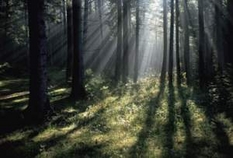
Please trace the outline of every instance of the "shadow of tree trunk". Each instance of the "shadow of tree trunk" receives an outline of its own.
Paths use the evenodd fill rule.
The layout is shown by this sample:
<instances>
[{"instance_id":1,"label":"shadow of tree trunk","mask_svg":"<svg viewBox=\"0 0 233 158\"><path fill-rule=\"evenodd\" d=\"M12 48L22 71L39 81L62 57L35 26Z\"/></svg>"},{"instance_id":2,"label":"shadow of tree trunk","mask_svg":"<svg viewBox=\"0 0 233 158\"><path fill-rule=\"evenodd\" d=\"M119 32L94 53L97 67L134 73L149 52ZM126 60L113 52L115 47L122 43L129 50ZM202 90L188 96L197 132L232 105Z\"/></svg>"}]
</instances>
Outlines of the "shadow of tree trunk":
<instances>
[{"instance_id":1,"label":"shadow of tree trunk","mask_svg":"<svg viewBox=\"0 0 233 158\"><path fill-rule=\"evenodd\" d=\"M191 117L189 107L187 105L187 101L186 97L187 98L184 93L184 89L179 85L178 87L178 91L179 97L181 100L181 117L182 117L185 129L185 153L184 157L190 158L195 157L196 157L195 152L194 153L191 146L192 142L191 125Z\"/></svg>"},{"instance_id":2,"label":"shadow of tree trunk","mask_svg":"<svg viewBox=\"0 0 233 158\"><path fill-rule=\"evenodd\" d=\"M175 104L174 87L173 84L169 84L168 91L168 121L166 125L165 126L164 133L166 134L164 146L163 157L175 157L173 156L174 150L173 151L174 146L174 142L173 139L176 128L175 130L175 112L174 108Z\"/></svg>"},{"instance_id":3,"label":"shadow of tree trunk","mask_svg":"<svg viewBox=\"0 0 233 158\"><path fill-rule=\"evenodd\" d=\"M144 123L143 127L138 136L138 140L137 141L133 146L130 151L130 154L132 158L139 157L145 157L147 150L147 139L149 138L151 130L154 127L152 126L154 123L154 119L156 111L159 106L160 101L162 94L163 96L165 86L162 82L160 85L160 91L159 91L157 96L149 101L147 104L149 106L147 112L147 116Z\"/></svg>"}]
</instances>

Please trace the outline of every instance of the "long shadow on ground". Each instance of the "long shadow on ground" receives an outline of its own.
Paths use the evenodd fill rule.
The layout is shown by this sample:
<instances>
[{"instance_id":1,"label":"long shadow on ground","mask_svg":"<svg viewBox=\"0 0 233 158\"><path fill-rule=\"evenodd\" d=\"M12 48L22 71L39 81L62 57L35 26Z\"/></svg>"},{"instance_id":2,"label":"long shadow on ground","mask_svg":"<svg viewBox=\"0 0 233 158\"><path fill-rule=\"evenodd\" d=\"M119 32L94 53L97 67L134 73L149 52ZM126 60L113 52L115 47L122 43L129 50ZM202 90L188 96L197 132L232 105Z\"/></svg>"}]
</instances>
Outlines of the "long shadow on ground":
<instances>
[{"instance_id":1,"label":"long shadow on ground","mask_svg":"<svg viewBox=\"0 0 233 158\"><path fill-rule=\"evenodd\" d=\"M217 145L215 148L216 151L220 157L227 158L232 158L233 156L233 145L230 144L230 139L227 133L226 132L226 127L222 121L218 119L217 120L217 115L223 112L215 109L215 105L213 105L213 101L211 101L215 98L211 98L209 95L198 92L195 92L193 95L193 99L196 104L205 112L205 115L208 121L211 126L212 132L214 133L215 137L217 140ZM204 147L199 147L199 154L201 153L201 149ZM195 144L196 146L200 144ZM221 105L216 105L219 106Z\"/></svg>"},{"instance_id":2,"label":"long shadow on ground","mask_svg":"<svg viewBox=\"0 0 233 158\"><path fill-rule=\"evenodd\" d=\"M132 158L138 157L142 157L146 155L147 149L147 145L146 145L148 137L149 139L151 129L153 128L152 126L154 123L154 119L156 111L159 106L159 103L162 96L164 92L165 85L162 82L160 85L160 91L159 91L157 96L149 101L147 105L149 105L147 112L147 116L145 120L144 125L138 136L138 140L137 141L133 146L131 149L131 150L130 154Z\"/></svg>"},{"instance_id":3,"label":"long shadow on ground","mask_svg":"<svg viewBox=\"0 0 233 158\"><path fill-rule=\"evenodd\" d=\"M168 88L168 121L166 125L165 126L164 132L166 135L164 145L163 157L173 157L173 151L174 143L173 139L176 128L175 125L175 112L174 108L175 104L174 87L174 86L169 84Z\"/></svg>"},{"instance_id":4,"label":"long shadow on ground","mask_svg":"<svg viewBox=\"0 0 233 158\"><path fill-rule=\"evenodd\" d=\"M185 149L185 153L184 157L190 158L195 157L196 157L196 154L193 149L191 145L192 143L191 125L191 116L189 108L187 105L187 96L185 96L189 94L190 93L186 94L184 93L185 89L183 89L179 84L178 87L178 91L179 97L181 100L181 114L183 121L185 129L185 143L184 145Z\"/></svg>"}]
</instances>

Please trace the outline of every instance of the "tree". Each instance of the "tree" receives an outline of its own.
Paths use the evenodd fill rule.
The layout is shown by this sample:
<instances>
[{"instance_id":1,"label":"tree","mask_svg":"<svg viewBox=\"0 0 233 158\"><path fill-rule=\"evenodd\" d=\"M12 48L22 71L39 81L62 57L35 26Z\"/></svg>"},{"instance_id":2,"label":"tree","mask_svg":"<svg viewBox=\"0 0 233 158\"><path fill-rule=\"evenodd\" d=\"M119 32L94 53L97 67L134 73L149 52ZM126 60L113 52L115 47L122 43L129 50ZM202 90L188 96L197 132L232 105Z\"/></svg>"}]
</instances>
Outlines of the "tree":
<instances>
[{"instance_id":1,"label":"tree","mask_svg":"<svg viewBox=\"0 0 233 158\"><path fill-rule=\"evenodd\" d=\"M83 28L83 47L85 48L87 40L87 36L88 26L88 12L89 8L87 7L89 7L88 2L88 0L85 0L84 3L84 13L83 17L84 15L83 20L83 25L84 23Z\"/></svg>"},{"instance_id":2,"label":"tree","mask_svg":"<svg viewBox=\"0 0 233 158\"><path fill-rule=\"evenodd\" d=\"M222 25L224 24L222 20L222 15L223 9L222 4L222 0L219 0L214 3L215 7L215 15L216 31L216 38L215 40L216 44L216 48L218 59L218 68L222 74L222 70L223 71L225 66L224 59L224 54L221 52L225 52L223 50L223 43L224 45L223 38L223 27Z\"/></svg>"},{"instance_id":3,"label":"tree","mask_svg":"<svg viewBox=\"0 0 233 158\"><path fill-rule=\"evenodd\" d=\"M204 88L206 84L205 83L205 76L204 72L205 74L204 58L204 48L205 38L204 34L205 36L204 25L204 19L203 6L203 2L202 0L198 0L198 10L199 26L199 51L198 49L199 53L199 80L200 88L202 89Z\"/></svg>"},{"instance_id":4,"label":"tree","mask_svg":"<svg viewBox=\"0 0 233 158\"><path fill-rule=\"evenodd\" d=\"M30 90L29 100L29 104L28 109L29 115L37 120L41 120L45 118L45 116L48 112L50 110L50 106L48 97L47 92L47 74L46 65L47 61L46 36L45 26L44 13L44 0L38 0L36 1L28 0L28 4L29 24L29 30L30 52L30 85L29 92Z\"/></svg>"},{"instance_id":5,"label":"tree","mask_svg":"<svg viewBox=\"0 0 233 158\"><path fill-rule=\"evenodd\" d=\"M121 73L122 57L121 59L122 53L122 2L121 0L117 0L117 12L118 16L117 25L117 49L116 62L115 73L115 77L116 81L119 81L120 79Z\"/></svg>"},{"instance_id":6,"label":"tree","mask_svg":"<svg viewBox=\"0 0 233 158\"><path fill-rule=\"evenodd\" d=\"M73 46L73 21L72 17L73 19L72 12L72 4L71 0L67 0L67 62L66 75L66 79L68 82L71 76L72 68L72 62Z\"/></svg>"},{"instance_id":7,"label":"tree","mask_svg":"<svg viewBox=\"0 0 233 158\"><path fill-rule=\"evenodd\" d=\"M189 0L183 0L184 14L184 26L185 24L184 31L184 61L185 61L184 63L186 75L187 85L190 85L190 41L189 37L190 39L190 35L189 26L190 26L188 14L188 6L187 1Z\"/></svg>"},{"instance_id":8,"label":"tree","mask_svg":"<svg viewBox=\"0 0 233 158\"><path fill-rule=\"evenodd\" d=\"M180 50L179 45L180 47L179 42L180 42L179 39L179 18L180 14L179 9L179 0L176 0L175 4L176 2L176 59L177 75L177 84L180 85L181 83L181 74L180 70L181 72L180 63Z\"/></svg>"},{"instance_id":9,"label":"tree","mask_svg":"<svg viewBox=\"0 0 233 158\"><path fill-rule=\"evenodd\" d=\"M139 0L137 0L136 3L136 31L135 29L136 33L136 43L135 48L136 46L135 50L136 48L135 55L135 60L134 75L134 82L137 82L138 76L138 71L139 65L138 67L139 61L138 62L139 58L138 60L139 56L138 58L139 54L139 19L140 21L139 16Z\"/></svg>"},{"instance_id":10,"label":"tree","mask_svg":"<svg viewBox=\"0 0 233 158\"><path fill-rule=\"evenodd\" d=\"M129 59L128 44L129 28L128 23L129 25L128 21L129 17L128 10L129 1L127 0L123 0L123 43L124 41L123 46L123 81L124 83L127 82L128 72L128 61Z\"/></svg>"},{"instance_id":11,"label":"tree","mask_svg":"<svg viewBox=\"0 0 233 158\"><path fill-rule=\"evenodd\" d=\"M84 86L84 67L83 60L82 43L82 38L81 34L82 30L82 18L81 20L82 15L81 8L82 10L81 0L74 0L72 1L73 11L73 43L74 48L73 53L73 64L72 83L71 98L75 100L84 99L86 94Z\"/></svg>"},{"instance_id":12,"label":"tree","mask_svg":"<svg viewBox=\"0 0 233 158\"><path fill-rule=\"evenodd\" d=\"M164 42L163 51L163 60L161 73L161 77L160 79L162 83L165 81L166 74L167 68L167 0L164 0L163 3L163 38Z\"/></svg>"},{"instance_id":13,"label":"tree","mask_svg":"<svg viewBox=\"0 0 233 158\"><path fill-rule=\"evenodd\" d=\"M169 51L169 85L172 85L173 81L173 54L174 48L173 44L174 34L174 0L171 0L171 15L170 30L170 36Z\"/></svg>"},{"instance_id":14,"label":"tree","mask_svg":"<svg viewBox=\"0 0 233 158\"><path fill-rule=\"evenodd\" d=\"M103 30L102 17L102 9L101 11L102 7L102 3L101 0L98 0L98 11L99 17L100 27L101 37L103 40Z\"/></svg>"},{"instance_id":15,"label":"tree","mask_svg":"<svg viewBox=\"0 0 233 158\"><path fill-rule=\"evenodd\" d=\"M232 0L228 0L227 3L227 11L228 15L227 24L227 36L226 40L227 44L227 51L226 55L225 59L226 57L226 62L229 64L233 64L233 46L232 48L233 44L233 28L232 30L233 26L233 2Z\"/></svg>"}]
</instances>

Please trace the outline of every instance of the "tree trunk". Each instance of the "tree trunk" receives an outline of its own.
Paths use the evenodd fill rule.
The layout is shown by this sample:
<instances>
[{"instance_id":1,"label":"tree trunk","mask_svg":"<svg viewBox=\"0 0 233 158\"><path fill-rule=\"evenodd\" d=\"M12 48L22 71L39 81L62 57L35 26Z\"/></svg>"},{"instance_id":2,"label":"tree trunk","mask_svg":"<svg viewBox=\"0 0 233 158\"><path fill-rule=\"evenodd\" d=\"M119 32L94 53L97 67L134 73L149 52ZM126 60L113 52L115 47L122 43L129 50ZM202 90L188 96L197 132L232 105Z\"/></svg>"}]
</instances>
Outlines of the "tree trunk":
<instances>
[{"instance_id":1,"label":"tree trunk","mask_svg":"<svg viewBox=\"0 0 233 158\"><path fill-rule=\"evenodd\" d=\"M67 21L66 16L66 5L65 0L62 0L62 6L63 20L64 34L65 36L66 34L66 26L67 22L65 21Z\"/></svg>"},{"instance_id":2,"label":"tree trunk","mask_svg":"<svg viewBox=\"0 0 233 158\"><path fill-rule=\"evenodd\" d=\"M205 71L204 58L204 49L205 39L204 22L203 4L203 0L198 0L198 9L199 25L199 80L200 88L202 89L204 88L206 84L205 83L205 73L204 75Z\"/></svg>"},{"instance_id":3,"label":"tree trunk","mask_svg":"<svg viewBox=\"0 0 233 158\"><path fill-rule=\"evenodd\" d=\"M46 33L44 15L44 0L40 0L34 1L28 0L28 7L29 23L30 57L30 85L29 92L30 90L29 101L29 105L28 107L29 115L37 120L41 120L45 118L45 116L50 109L49 98L48 100L47 89L47 71L46 66L47 62Z\"/></svg>"},{"instance_id":4,"label":"tree trunk","mask_svg":"<svg viewBox=\"0 0 233 158\"><path fill-rule=\"evenodd\" d=\"M179 41L180 43L179 34L179 18L180 14L179 9L179 0L176 0L176 59L177 75L177 84L180 85L181 83L181 74L180 70L181 72L180 63L180 50L179 45L180 47L179 43L180 45Z\"/></svg>"},{"instance_id":5,"label":"tree trunk","mask_svg":"<svg viewBox=\"0 0 233 158\"><path fill-rule=\"evenodd\" d=\"M169 51L169 85L172 86L173 84L173 54L174 48L173 44L174 36L174 0L171 0L171 14L170 29L170 36Z\"/></svg>"},{"instance_id":6,"label":"tree trunk","mask_svg":"<svg viewBox=\"0 0 233 158\"><path fill-rule=\"evenodd\" d=\"M225 66L224 65L224 59L223 52L226 52L223 49L223 43L224 45L223 38L223 34L222 30L223 32L222 24L223 26L222 15L223 8L222 5L222 0L219 0L214 3L215 5L215 15L216 31L216 41L215 39L216 44L216 48L218 60L218 68L221 73L222 73L222 70L223 72Z\"/></svg>"},{"instance_id":7,"label":"tree trunk","mask_svg":"<svg viewBox=\"0 0 233 158\"><path fill-rule=\"evenodd\" d=\"M98 0L98 6L99 18L100 26L100 30L102 41L103 39L103 30L102 17L102 7L101 0Z\"/></svg>"},{"instance_id":8,"label":"tree trunk","mask_svg":"<svg viewBox=\"0 0 233 158\"><path fill-rule=\"evenodd\" d=\"M71 98L75 100L77 100L84 99L86 94L84 86L84 67L83 60L82 43L82 35L81 37L82 31L82 15L81 8L82 10L81 0L73 0L73 43L74 48L73 55L73 66L72 81L72 85Z\"/></svg>"},{"instance_id":9,"label":"tree trunk","mask_svg":"<svg viewBox=\"0 0 233 158\"><path fill-rule=\"evenodd\" d=\"M122 58L122 2L121 0L117 0L117 10L118 14L117 31L117 50L116 63L115 74L115 78L117 82L120 80L121 74Z\"/></svg>"},{"instance_id":10,"label":"tree trunk","mask_svg":"<svg viewBox=\"0 0 233 158\"><path fill-rule=\"evenodd\" d=\"M89 8L88 1L89 0L85 0L84 7L84 13L83 24L84 22L83 29L83 46L85 50L86 48L85 49L86 44L88 27L88 8L89 10L88 6Z\"/></svg>"},{"instance_id":11,"label":"tree trunk","mask_svg":"<svg viewBox=\"0 0 233 158\"><path fill-rule=\"evenodd\" d=\"M227 3L228 18L227 23L227 29L228 27L227 34L227 47L226 62L229 64L233 64L233 2L232 0L228 0Z\"/></svg>"},{"instance_id":12,"label":"tree trunk","mask_svg":"<svg viewBox=\"0 0 233 158\"><path fill-rule=\"evenodd\" d=\"M128 35L129 37L128 26L128 0L123 0L123 21L124 19L123 26L123 42L124 40L123 47L123 82L125 83L127 82L128 74L128 60L129 56L128 47Z\"/></svg>"},{"instance_id":13,"label":"tree trunk","mask_svg":"<svg viewBox=\"0 0 233 158\"><path fill-rule=\"evenodd\" d=\"M161 82L162 84L165 80L167 69L167 0L164 0L163 3L163 37L164 35L163 39L164 41L163 56L163 60L161 74Z\"/></svg>"},{"instance_id":14,"label":"tree trunk","mask_svg":"<svg viewBox=\"0 0 233 158\"><path fill-rule=\"evenodd\" d=\"M71 77L72 67L72 62L73 46L73 25L72 8L72 4L71 0L67 0L67 60L66 75L66 79L68 82Z\"/></svg>"},{"instance_id":15,"label":"tree trunk","mask_svg":"<svg viewBox=\"0 0 233 158\"><path fill-rule=\"evenodd\" d=\"M139 70L138 62L139 58L138 60L139 52L139 19L140 21L139 16L139 0L137 0L136 3L136 31L135 29L136 33L136 46L135 51L136 49L135 54L135 60L134 75L134 82L137 82L138 78L138 68Z\"/></svg>"},{"instance_id":16,"label":"tree trunk","mask_svg":"<svg viewBox=\"0 0 233 158\"><path fill-rule=\"evenodd\" d=\"M185 61L184 59L185 63L184 61L186 75L186 79L187 85L190 85L190 49L189 44L190 46L190 41L189 37L190 35L189 26L190 26L189 22L188 11L188 7L187 0L184 0L184 23L185 27L184 31L185 35L184 40L184 55Z\"/></svg>"}]
</instances>

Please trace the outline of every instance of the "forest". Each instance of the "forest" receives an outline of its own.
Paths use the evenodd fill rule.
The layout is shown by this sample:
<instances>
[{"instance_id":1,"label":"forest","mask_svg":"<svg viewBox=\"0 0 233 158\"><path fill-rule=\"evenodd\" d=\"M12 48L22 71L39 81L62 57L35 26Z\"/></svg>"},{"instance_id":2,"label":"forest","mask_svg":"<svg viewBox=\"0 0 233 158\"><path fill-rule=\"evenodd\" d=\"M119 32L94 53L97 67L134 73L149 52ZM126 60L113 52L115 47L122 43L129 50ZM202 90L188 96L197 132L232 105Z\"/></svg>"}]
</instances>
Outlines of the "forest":
<instances>
[{"instance_id":1,"label":"forest","mask_svg":"<svg viewBox=\"0 0 233 158\"><path fill-rule=\"evenodd\" d=\"M0 0L0 157L5 158L134 158L233 158L233 0Z\"/></svg>"}]
</instances>

